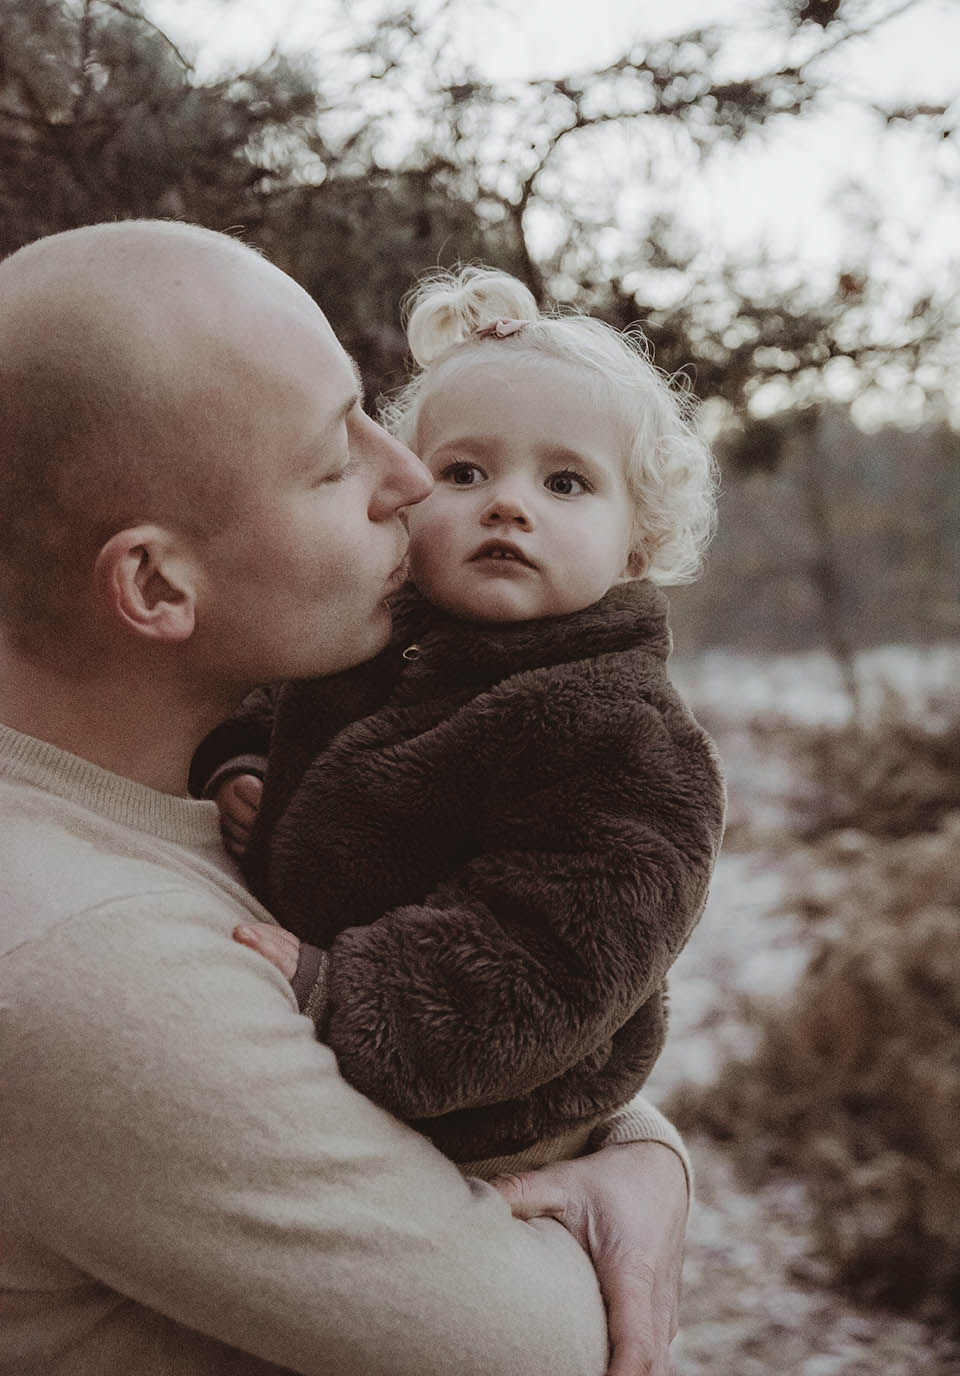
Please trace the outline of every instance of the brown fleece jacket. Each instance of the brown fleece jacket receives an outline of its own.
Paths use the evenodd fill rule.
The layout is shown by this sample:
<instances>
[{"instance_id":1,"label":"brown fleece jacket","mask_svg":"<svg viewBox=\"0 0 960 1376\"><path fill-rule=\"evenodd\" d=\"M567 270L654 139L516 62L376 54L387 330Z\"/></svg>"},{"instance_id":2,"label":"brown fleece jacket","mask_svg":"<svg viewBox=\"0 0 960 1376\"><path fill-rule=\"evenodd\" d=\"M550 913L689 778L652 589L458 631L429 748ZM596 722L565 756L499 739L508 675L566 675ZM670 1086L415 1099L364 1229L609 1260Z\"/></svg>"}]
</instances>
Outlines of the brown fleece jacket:
<instances>
[{"instance_id":1,"label":"brown fleece jacket","mask_svg":"<svg viewBox=\"0 0 960 1376\"><path fill-rule=\"evenodd\" d=\"M408 590L398 602L392 644L373 661L328 679L293 683L254 695L239 714L209 736L194 759L195 792L230 758L259 752L269 756L262 806L245 862L250 884L285 927L328 952L310 1010L348 1080L462 1161L507 1154L597 1119L630 1098L646 1078L662 1046L666 1028L665 975L702 911L722 832L724 792L714 748L668 682L664 666L670 646L665 597L647 581L617 585L598 604L569 616L491 626L457 622Z\"/></svg>"}]
</instances>

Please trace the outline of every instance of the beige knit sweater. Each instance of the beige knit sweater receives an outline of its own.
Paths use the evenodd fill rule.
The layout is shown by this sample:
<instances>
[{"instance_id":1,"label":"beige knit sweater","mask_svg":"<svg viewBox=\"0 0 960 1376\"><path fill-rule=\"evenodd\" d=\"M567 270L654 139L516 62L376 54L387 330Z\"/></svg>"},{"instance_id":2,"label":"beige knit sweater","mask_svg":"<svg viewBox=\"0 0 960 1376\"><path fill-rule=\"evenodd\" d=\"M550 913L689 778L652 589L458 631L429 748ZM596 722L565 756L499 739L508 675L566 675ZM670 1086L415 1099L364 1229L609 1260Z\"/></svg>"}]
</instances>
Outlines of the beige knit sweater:
<instances>
[{"instance_id":1,"label":"beige knit sweater","mask_svg":"<svg viewBox=\"0 0 960 1376\"><path fill-rule=\"evenodd\" d=\"M161 795L0 725L0 1376L262 1376L282 1370L328 1376L600 1376L606 1357L602 1307L591 1268L574 1240L553 1221L519 1224L491 1188L470 1183L424 1140L353 1091L296 1007L289 985L267 962L230 940L236 921L266 915L242 887L220 845L215 805ZM605 1141L659 1140L683 1152L674 1130L644 1100L611 1119Z\"/></svg>"}]
</instances>

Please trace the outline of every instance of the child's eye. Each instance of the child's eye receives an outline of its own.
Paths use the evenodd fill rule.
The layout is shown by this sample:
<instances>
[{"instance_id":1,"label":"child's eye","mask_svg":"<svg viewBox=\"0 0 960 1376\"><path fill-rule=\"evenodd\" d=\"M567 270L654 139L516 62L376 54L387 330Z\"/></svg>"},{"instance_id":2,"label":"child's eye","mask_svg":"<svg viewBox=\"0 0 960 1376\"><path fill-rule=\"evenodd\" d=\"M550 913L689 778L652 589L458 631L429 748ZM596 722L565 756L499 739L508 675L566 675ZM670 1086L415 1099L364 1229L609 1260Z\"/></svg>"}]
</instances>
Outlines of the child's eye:
<instances>
[{"instance_id":1,"label":"child's eye","mask_svg":"<svg viewBox=\"0 0 960 1376\"><path fill-rule=\"evenodd\" d=\"M477 465L458 460L444 468L439 475L441 479L454 485L467 486L474 484L485 476L483 472Z\"/></svg>"},{"instance_id":2,"label":"child's eye","mask_svg":"<svg viewBox=\"0 0 960 1376\"><path fill-rule=\"evenodd\" d=\"M590 486L584 478L572 471L565 470L548 475L544 483L546 488L557 495L577 495L591 490Z\"/></svg>"}]
</instances>

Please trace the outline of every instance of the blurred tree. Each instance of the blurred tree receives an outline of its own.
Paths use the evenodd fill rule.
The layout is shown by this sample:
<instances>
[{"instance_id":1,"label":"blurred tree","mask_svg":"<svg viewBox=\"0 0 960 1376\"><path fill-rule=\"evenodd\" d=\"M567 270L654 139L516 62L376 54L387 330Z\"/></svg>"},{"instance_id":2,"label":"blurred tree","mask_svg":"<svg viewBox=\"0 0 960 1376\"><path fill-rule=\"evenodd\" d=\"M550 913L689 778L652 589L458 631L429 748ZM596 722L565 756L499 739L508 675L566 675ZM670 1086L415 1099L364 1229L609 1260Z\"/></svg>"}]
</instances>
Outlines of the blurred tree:
<instances>
[{"instance_id":1,"label":"blurred tree","mask_svg":"<svg viewBox=\"0 0 960 1376\"><path fill-rule=\"evenodd\" d=\"M0 251L7 252L37 235L96 220L135 216L181 216L202 223L229 223L248 214L264 178L290 175L296 162L296 124L317 112L317 96L306 76L278 57L259 70L204 85L193 80L190 65L167 38L132 5L106 0L63 3L58 0L0 0Z\"/></svg>"},{"instance_id":2,"label":"blurred tree","mask_svg":"<svg viewBox=\"0 0 960 1376\"><path fill-rule=\"evenodd\" d=\"M492 257L514 271L524 272L525 259L509 224L491 221L460 196L451 166L438 157L422 166L382 167L354 135L327 142L323 121L330 116L314 74L276 54L259 68L213 81L199 81L188 59L136 4L110 0L0 0L0 255L43 234L105 219L144 216L180 218L242 235L261 247L320 299L358 361L374 397L384 376L398 382L405 344L397 325L399 297L425 265L438 261L444 242L455 245L450 256Z\"/></svg>"},{"instance_id":3,"label":"blurred tree","mask_svg":"<svg viewBox=\"0 0 960 1376\"><path fill-rule=\"evenodd\" d=\"M795 0L795 11L798 22L809 22L825 28L837 19L841 6L841 0Z\"/></svg>"},{"instance_id":4,"label":"blurred tree","mask_svg":"<svg viewBox=\"0 0 960 1376\"><path fill-rule=\"evenodd\" d=\"M351 3L318 75L277 55L253 70L206 82L133 0L0 0L0 253L51 229L117 216L171 215L238 232L264 248L320 299L361 365L371 392L397 381L404 365L398 299L420 271L459 259L491 261L523 276L539 298L575 303L618 323L643 322L665 371L688 367L694 389L743 413L764 383L786 380L782 403L814 397L837 359L849 359L864 377L878 377L893 358L915 380L953 322L935 293L918 297L894 323L882 310L883 288L862 260L843 264L833 289L784 283L771 264L720 262L706 224L692 233L662 192L696 176L704 159L822 109L830 89L822 59L883 19L875 0L849 0L815 9L792 0L772 3L762 59L738 48L736 22L637 45L602 70L561 78L495 82L480 78L455 40L464 0ZM876 111L880 125L944 128L956 113L918 109ZM901 12L917 0L890 1L886 13Z\"/></svg>"},{"instance_id":5,"label":"blurred tree","mask_svg":"<svg viewBox=\"0 0 960 1376\"><path fill-rule=\"evenodd\" d=\"M960 435L941 420L914 430L889 426L867 433L854 423L847 408L816 404L754 423L723 438L716 448L726 473L738 462L746 472L724 484L721 521L704 577L694 585L671 592L673 620L684 649L720 646L763 651L799 651L821 646L832 652L854 708L859 696L853 654L879 644L956 643L960 633ZM739 461L730 457L733 446L740 448Z\"/></svg>"},{"instance_id":6,"label":"blurred tree","mask_svg":"<svg viewBox=\"0 0 960 1376\"><path fill-rule=\"evenodd\" d=\"M934 395L944 382L944 342L959 325L955 293L918 287L910 299L908 261L879 275L872 257L884 218L852 199L849 220L860 219L860 248L837 266L833 281L807 282L795 264L721 259L709 224L691 226L676 212L676 202L710 159L725 157L737 144L761 148L765 135L789 122L817 118L846 95L843 49L918 6L920 0L835 0L817 5L775 0L767 11L763 44L740 19L636 45L605 68L559 78L501 81L481 77L456 42L465 7L456 0L420 0L419 5L374 0L367 6L349 5L351 80L360 99L341 101L339 116L352 122L355 151L372 163L386 148L392 166L417 171L441 191L473 206L502 236L486 257L494 261L507 242L536 296L576 304L621 325L640 320L655 344L657 361L669 373L685 367L700 397L720 397L742 414L770 382L780 383L776 406L808 402L824 395L824 375L850 364L864 387L889 388L894 363L897 386ZM865 96L861 110L873 119L876 131L909 127L929 153L960 114L957 107L874 108ZM944 175L944 193L956 203L956 179ZM378 118L370 119L370 87L376 86Z\"/></svg>"},{"instance_id":7,"label":"blurred tree","mask_svg":"<svg viewBox=\"0 0 960 1376\"><path fill-rule=\"evenodd\" d=\"M359 365L370 398L399 385L407 375L405 337L399 326L400 300L423 269L457 259L495 261L514 273L523 274L523 250L508 224L487 221L459 191L451 168L439 165L391 170L374 166L356 174L333 159L321 185L278 187L262 204L256 217L248 217L246 239L259 244L321 303L334 328Z\"/></svg>"}]
</instances>

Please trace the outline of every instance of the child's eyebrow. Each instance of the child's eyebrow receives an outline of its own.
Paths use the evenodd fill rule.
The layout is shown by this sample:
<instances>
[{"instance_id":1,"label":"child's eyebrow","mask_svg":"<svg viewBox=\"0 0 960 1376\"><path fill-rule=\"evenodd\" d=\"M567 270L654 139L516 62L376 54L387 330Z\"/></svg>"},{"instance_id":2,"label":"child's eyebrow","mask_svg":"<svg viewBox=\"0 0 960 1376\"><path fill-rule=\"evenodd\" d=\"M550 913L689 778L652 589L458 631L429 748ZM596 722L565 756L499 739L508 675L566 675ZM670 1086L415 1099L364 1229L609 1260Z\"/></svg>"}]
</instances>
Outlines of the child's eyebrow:
<instances>
[{"instance_id":1,"label":"child's eyebrow","mask_svg":"<svg viewBox=\"0 0 960 1376\"><path fill-rule=\"evenodd\" d=\"M445 454L449 451L454 450L476 455L483 455L489 452L496 442L493 438L474 435L467 435L446 440L436 449L435 454Z\"/></svg>"},{"instance_id":2,"label":"child's eyebrow","mask_svg":"<svg viewBox=\"0 0 960 1376\"><path fill-rule=\"evenodd\" d=\"M591 455L583 450L574 449L561 445L544 445L538 449L537 454L540 459L548 462L588 464L592 462Z\"/></svg>"}]
</instances>

